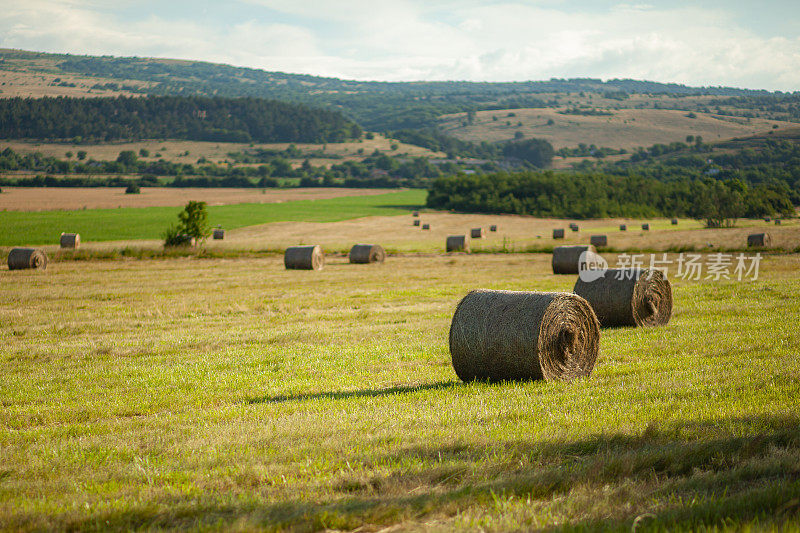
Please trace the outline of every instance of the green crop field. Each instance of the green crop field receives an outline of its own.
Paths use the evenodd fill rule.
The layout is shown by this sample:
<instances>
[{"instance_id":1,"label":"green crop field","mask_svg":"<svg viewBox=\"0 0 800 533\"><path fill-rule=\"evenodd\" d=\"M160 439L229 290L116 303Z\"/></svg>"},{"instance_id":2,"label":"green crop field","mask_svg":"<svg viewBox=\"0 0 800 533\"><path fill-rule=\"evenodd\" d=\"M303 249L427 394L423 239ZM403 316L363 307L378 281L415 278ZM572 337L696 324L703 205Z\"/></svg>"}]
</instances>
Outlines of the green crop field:
<instances>
[{"instance_id":1,"label":"green crop field","mask_svg":"<svg viewBox=\"0 0 800 533\"><path fill-rule=\"evenodd\" d=\"M98 209L59 211L22 212L18 211L0 211L0 246L51 244L56 242L61 232L78 232L85 241L98 241L152 239L160 238L168 226L177 222L178 207L148 207L142 208ZM209 220L212 225L220 224L229 229L280 221L330 222L368 216L408 214L410 209L424 205L427 192L423 190L405 190L381 195L346 197L316 200L303 200L279 203L241 204L208 207Z\"/></svg>"},{"instance_id":2,"label":"green crop field","mask_svg":"<svg viewBox=\"0 0 800 533\"><path fill-rule=\"evenodd\" d=\"M450 318L459 299L470 289L571 290L574 276L552 276L545 254L390 257L384 265L351 265L335 257L319 272L285 271L280 258L184 259L53 263L46 271L0 271L0 530L379 530L383 528L444 530L619 529L797 529L800 518L800 327L799 256L769 255L757 281L674 281L674 318L663 328L602 330L600 355L592 376L573 382L460 384L451 368L447 343ZM397 196L414 203L413 192Z\"/></svg>"}]
</instances>

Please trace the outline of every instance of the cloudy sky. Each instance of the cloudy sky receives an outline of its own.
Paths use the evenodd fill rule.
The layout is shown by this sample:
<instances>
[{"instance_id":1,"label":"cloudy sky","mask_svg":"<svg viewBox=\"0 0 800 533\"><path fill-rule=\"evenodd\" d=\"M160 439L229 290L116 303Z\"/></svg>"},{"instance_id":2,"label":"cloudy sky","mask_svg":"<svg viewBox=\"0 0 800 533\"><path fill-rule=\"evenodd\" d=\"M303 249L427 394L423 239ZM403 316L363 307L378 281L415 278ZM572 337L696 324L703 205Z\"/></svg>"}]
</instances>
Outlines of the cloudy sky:
<instances>
[{"instance_id":1,"label":"cloudy sky","mask_svg":"<svg viewBox=\"0 0 800 533\"><path fill-rule=\"evenodd\" d=\"M471 80L499 81L536 80L557 77L633 78L698 85L721 85L778 90L800 90L800 0L739 1L735 0L622 2L549 0L533 1L486 0L268 0L202 1L0 0L0 47L94 55L146 56L203 60L272 70L365 80Z\"/></svg>"}]
</instances>

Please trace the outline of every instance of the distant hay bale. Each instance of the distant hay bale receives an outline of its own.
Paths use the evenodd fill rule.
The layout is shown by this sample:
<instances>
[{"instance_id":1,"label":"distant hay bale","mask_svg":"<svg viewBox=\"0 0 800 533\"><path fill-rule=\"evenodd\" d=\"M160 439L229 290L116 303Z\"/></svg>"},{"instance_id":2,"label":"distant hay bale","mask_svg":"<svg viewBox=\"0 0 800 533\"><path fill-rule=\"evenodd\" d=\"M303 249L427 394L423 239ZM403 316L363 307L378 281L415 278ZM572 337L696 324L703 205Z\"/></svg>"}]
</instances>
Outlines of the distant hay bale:
<instances>
[{"instance_id":1,"label":"distant hay bale","mask_svg":"<svg viewBox=\"0 0 800 533\"><path fill-rule=\"evenodd\" d=\"M60 240L60 248L66 248L75 249L80 246L80 235L76 233L61 233Z\"/></svg>"},{"instance_id":2,"label":"distant hay bale","mask_svg":"<svg viewBox=\"0 0 800 533\"><path fill-rule=\"evenodd\" d=\"M422 225L422 230L430 230L430 224L427 223Z\"/></svg>"},{"instance_id":3,"label":"distant hay bale","mask_svg":"<svg viewBox=\"0 0 800 533\"><path fill-rule=\"evenodd\" d=\"M319 270L323 268L324 264L324 254L320 245L310 245L306 246L296 246L287 248L284 257L285 269Z\"/></svg>"},{"instance_id":4,"label":"distant hay bale","mask_svg":"<svg viewBox=\"0 0 800 533\"><path fill-rule=\"evenodd\" d=\"M771 245L771 237L769 233L757 233L748 235L747 240L747 247L767 247Z\"/></svg>"},{"instance_id":5,"label":"distant hay bale","mask_svg":"<svg viewBox=\"0 0 800 533\"><path fill-rule=\"evenodd\" d=\"M774 221L775 225L781 225L781 219L775 219Z\"/></svg>"},{"instance_id":6,"label":"distant hay bale","mask_svg":"<svg viewBox=\"0 0 800 533\"><path fill-rule=\"evenodd\" d=\"M497 230L497 225L490 225L490 232L496 232Z\"/></svg>"},{"instance_id":7,"label":"distant hay bale","mask_svg":"<svg viewBox=\"0 0 800 533\"><path fill-rule=\"evenodd\" d=\"M591 373L598 355L600 335L599 323L590 305L582 298L573 294L502 291L478 289L467 294L458 305L452 319L449 335L449 344L453 367L459 378L464 381L483 380L497 381L506 380L567 380L587 376Z\"/></svg>"},{"instance_id":8,"label":"distant hay bale","mask_svg":"<svg viewBox=\"0 0 800 533\"><path fill-rule=\"evenodd\" d=\"M415 219L414 221L413 219L413 226L418 227L416 226L420 226L420 222L421 223L419 219Z\"/></svg>"},{"instance_id":9,"label":"distant hay bale","mask_svg":"<svg viewBox=\"0 0 800 533\"><path fill-rule=\"evenodd\" d=\"M215 228L213 231L213 239L216 240L223 240L225 235L225 230L221 228Z\"/></svg>"},{"instance_id":10,"label":"distant hay bale","mask_svg":"<svg viewBox=\"0 0 800 533\"><path fill-rule=\"evenodd\" d=\"M608 269L601 278L589 282L579 279L574 286L574 293L586 299L594 310L602 327L625 326L655 326L668 324L672 311L672 298L671 285L661 271L652 269Z\"/></svg>"},{"instance_id":11,"label":"distant hay bale","mask_svg":"<svg viewBox=\"0 0 800 533\"><path fill-rule=\"evenodd\" d=\"M771 221L771 217L768 216L763 218L764 222L768 222L767 223Z\"/></svg>"},{"instance_id":12,"label":"distant hay bale","mask_svg":"<svg viewBox=\"0 0 800 533\"><path fill-rule=\"evenodd\" d=\"M571 229L574 233L575 232L579 231L579 227L578 224L574 223L570 223L569 225L570 231Z\"/></svg>"},{"instance_id":13,"label":"distant hay bale","mask_svg":"<svg viewBox=\"0 0 800 533\"><path fill-rule=\"evenodd\" d=\"M474 239L478 239L483 238L485 234L483 228L472 228L470 233L470 237Z\"/></svg>"},{"instance_id":14,"label":"distant hay bale","mask_svg":"<svg viewBox=\"0 0 800 533\"><path fill-rule=\"evenodd\" d=\"M598 246L607 246L607 236L605 235L592 235L590 238L590 244L597 247Z\"/></svg>"},{"instance_id":15,"label":"distant hay bale","mask_svg":"<svg viewBox=\"0 0 800 533\"><path fill-rule=\"evenodd\" d=\"M645 231L649 231L650 227L649 228L649 223L645 223L641 225L641 229Z\"/></svg>"},{"instance_id":16,"label":"distant hay bale","mask_svg":"<svg viewBox=\"0 0 800 533\"><path fill-rule=\"evenodd\" d=\"M619 227L620 232L621 231L625 231L627 230L627 226L625 224L621 224Z\"/></svg>"},{"instance_id":17,"label":"distant hay bale","mask_svg":"<svg viewBox=\"0 0 800 533\"><path fill-rule=\"evenodd\" d=\"M561 229L554 229L553 232L553 239L563 239L565 236L565 231L562 227Z\"/></svg>"},{"instance_id":18,"label":"distant hay bale","mask_svg":"<svg viewBox=\"0 0 800 533\"><path fill-rule=\"evenodd\" d=\"M42 250L31 248L13 248L8 255L7 261L9 270L34 269L46 269L48 261L46 253Z\"/></svg>"},{"instance_id":19,"label":"distant hay bale","mask_svg":"<svg viewBox=\"0 0 800 533\"><path fill-rule=\"evenodd\" d=\"M419 211L413 211L412 214L413 217L419 217Z\"/></svg>"},{"instance_id":20,"label":"distant hay bale","mask_svg":"<svg viewBox=\"0 0 800 533\"><path fill-rule=\"evenodd\" d=\"M580 257L583 252L587 252L587 260L591 261L600 257L596 252L594 245L578 245L576 246L561 246L553 248L552 259L552 266L554 274L578 274Z\"/></svg>"},{"instance_id":21,"label":"distant hay bale","mask_svg":"<svg viewBox=\"0 0 800 533\"><path fill-rule=\"evenodd\" d=\"M454 235L452 236L448 236L446 240L446 252L469 252L469 241L466 235Z\"/></svg>"},{"instance_id":22,"label":"distant hay bale","mask_svg":"<svg viewBox=\"0 0 800 533\"><path fill-rule=\"evenodd\" d=\"M349 253L349 262L362 264L365 263L384 262L386 255L384 250L380 245L372 244L356 244L351 249Z\"/></svg>"},{"instance_id":23,"label":"distant hay bale","mask_svg":"<svg viewBox=\"0 0 800 533\"><path fill-rule=\"evenodd\" d=\"M674 225L678 225L678 220L677 218L673 218L671 221L671 224Z\"/></svg>"}]
</instances>

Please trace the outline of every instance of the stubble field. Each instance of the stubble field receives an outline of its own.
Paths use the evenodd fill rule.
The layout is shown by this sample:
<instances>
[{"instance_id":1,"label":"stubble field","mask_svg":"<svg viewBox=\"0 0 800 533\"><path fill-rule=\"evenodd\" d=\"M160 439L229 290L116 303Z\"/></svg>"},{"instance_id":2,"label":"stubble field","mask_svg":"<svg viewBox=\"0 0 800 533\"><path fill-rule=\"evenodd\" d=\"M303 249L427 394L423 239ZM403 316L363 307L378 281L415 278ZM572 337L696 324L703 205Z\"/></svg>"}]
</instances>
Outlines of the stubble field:
<instances>
[{"instance_id":1,"label":"stubble field","mask_svg":"<svg viewBox=\"0 0 800 533\"><path fill-rule=\"evenodd\" d=\"M451 369L447 344L448 325L457 301L470 289L571 290L575 276L552 276L546 254L390 257L384 265L349 265L344 257L332 257L322 272L284 271L280 257L223 260L189 259L54 263L44 272L0 270L0 453L0 526L16 530L73 529L87 530L174 529L233 530L413 529L498 531L557 527L630 529L633 523L648 528L790 528L797 525L800 493L800 358L798 255L773 255L764 259L758 281L674 281L675 309L666 328L602 330L601 354L591 377L574 382L461 384Z\"/></svg>"}]
</instances>

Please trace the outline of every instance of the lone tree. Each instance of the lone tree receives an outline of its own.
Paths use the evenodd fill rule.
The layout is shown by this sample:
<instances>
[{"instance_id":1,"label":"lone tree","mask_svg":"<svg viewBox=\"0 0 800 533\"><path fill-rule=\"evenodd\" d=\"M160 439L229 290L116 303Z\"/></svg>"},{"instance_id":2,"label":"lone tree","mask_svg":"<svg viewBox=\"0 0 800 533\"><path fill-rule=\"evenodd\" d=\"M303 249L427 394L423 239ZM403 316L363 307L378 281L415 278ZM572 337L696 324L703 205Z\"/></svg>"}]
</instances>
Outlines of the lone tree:
<instances>
[{"instance_id":1,"label":"lone tree","mask_svg":"<svg viewBox=\"0 0 800 533\"><path fill-rule=\"evenodd\" d=\"M209 236L211 231L208 221L208 217L205 202L189 201L184 208L178 215L179 222L177 226L172 226L168 228L165 234L165 246L172 246L186 244L187 238L194 238L196 244L199 244Z\"/></svg>"}]
</instances>

